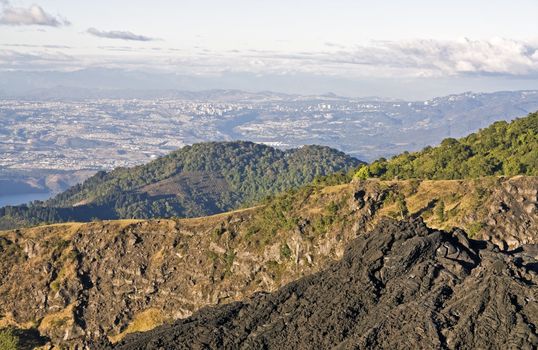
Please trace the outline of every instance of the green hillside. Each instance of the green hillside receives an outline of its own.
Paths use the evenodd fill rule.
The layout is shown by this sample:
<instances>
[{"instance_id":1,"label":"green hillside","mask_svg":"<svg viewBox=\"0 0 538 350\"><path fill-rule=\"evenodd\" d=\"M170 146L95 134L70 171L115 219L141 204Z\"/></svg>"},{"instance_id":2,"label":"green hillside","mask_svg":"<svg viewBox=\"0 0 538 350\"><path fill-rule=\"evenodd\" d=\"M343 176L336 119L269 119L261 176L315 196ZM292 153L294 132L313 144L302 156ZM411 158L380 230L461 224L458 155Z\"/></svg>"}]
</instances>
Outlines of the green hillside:
<instances>
[{"instance_id":1,"label":"green hillside","mask_svg":"<svg viewBox=\"0 0 538 350\"><path fill-rule=\"evenodd\" d=\"M251 205L268 196L307 184L313 181L321 185L331 185L348 183L354 171L357 178L450 180L491 176L538 175L538 112L525 117L508 122L497 122L478 132L457 140L452 138L443 140L439 146L412 153L406 152L389 160L380 159L368 165L328 147L310 146L284 151L267 146L248 142L222 142L202 143L188 146L147 164L132 168L121 168L108 172L100 172L83 183L72 188L46 202L25 206L0 208L0 229L47 222L88 221L96 219L148 218L161 217L191 217L209 215Z\"/></svg>"},{"instance_id":2,"label":"green hillside","mask_svg":"<svg viewBox=\"0 0 538 350\"><path fill-rule=\"evenodd\" d=\"M450 138L443 140L438 147L427 147L421 151L412 153L406 152L389 160L380 159L367 166L363 167L356 173L356 177L363 178L378 177L384 179L409 179L413 178L424 179L453 179L474 178L488 176L538 175L538 113L534 113L523 118L517 119L509 123L503 121L497 122L488 127L461 139Z\"/></svg>"},{"instance_id":3,"label":"green hillside","mask_svg":"<svg viewBox=\"0 0 538 350\"><path fill-rule=\"evenodd\" d=\"M8 207L0 209L0 227L12 227L22 224L34 224L43 222L86 221L94 219L143 218L162 217L188 217L209 215L252 204L267 196L309 183L317 178L337 172L347 172L362 164L360 161L328 147L310 146L284 151L267 146L248 142L212 142L187 146L147 164L131 168L121 168L108 172L100 172L79 185L73 187L50 200L30 206Z\"/></svg>"}]
</instances>

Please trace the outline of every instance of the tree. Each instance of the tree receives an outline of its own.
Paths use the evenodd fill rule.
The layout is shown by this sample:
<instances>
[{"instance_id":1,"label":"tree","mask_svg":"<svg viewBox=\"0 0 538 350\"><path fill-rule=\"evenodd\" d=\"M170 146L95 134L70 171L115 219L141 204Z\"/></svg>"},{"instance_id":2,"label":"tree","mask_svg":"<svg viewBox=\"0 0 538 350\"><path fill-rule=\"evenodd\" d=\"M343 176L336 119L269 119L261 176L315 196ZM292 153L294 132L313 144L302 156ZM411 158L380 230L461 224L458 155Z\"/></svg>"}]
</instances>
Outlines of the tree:
<instances>
[{"instance_id":1,"label":"tree","mask_svg":"<svg viewBox=\"0 0 538 350\"><path fill-rule=\"evenodd\" d=\"M421 152L406 153L396 156L388 161L382 158L359 170L355 176L359 178L378 177L384 179L409 179L413 178L430 179L457 179L501 175L513 176L518 175L538 176L538 113L533 113L524 118L516 119L510 123L504 122L496 122L489 127L461 139L447 138L437 147L426 147Z\"/></svg>"},{"instance_id":2,"label":"tree","mask_svg":"<svg viewBox=\"0 0 538 350\"><path fill-rule=\"evenodd\" d=\"M372 176L371 174L368 166L362 166L356 173L354 176L357 178L364 180L365 180L371 177Z\"/></svg>"},{"instance_id":3,"label":"tree","mask_svg":"<svg viewBox=\"0 0 538 350\"><path fill-rule=\"evenodd\" d=\"M504 175L513 176L513 175L524 174L526 171L525 166L521 163L520 159L512 158L505 161L502 166Z\"/></svg>"},{"instance_id":4,"label":"tree","mask_svg":"<svg viewBox=\"0 0 538 350\"><path fill-rule=\"evenodd\" d=\"M381 158L370 165L369 170L372 176L375 177L380 177L386 173L387 169L387 161L383 158Z\"/></svg>"}]
</instances>

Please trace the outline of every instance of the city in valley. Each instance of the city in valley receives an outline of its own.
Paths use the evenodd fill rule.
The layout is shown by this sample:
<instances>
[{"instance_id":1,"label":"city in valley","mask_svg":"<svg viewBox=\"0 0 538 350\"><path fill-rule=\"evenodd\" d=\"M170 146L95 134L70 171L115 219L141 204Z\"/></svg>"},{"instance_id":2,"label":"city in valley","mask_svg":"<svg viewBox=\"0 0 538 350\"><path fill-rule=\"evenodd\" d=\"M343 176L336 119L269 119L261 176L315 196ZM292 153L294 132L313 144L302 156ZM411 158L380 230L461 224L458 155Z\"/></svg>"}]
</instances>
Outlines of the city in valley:
<instances>
[{"instance_id":1,"label":"city in valley","mask_svg":"<svg viewBox=\"0 0 538 350\"><path fill-rule=\"evenodd\" d=\"M416 102L355 99L332 95L304 96L263 93L257 94L214 90L210 96L192 93L187 97L175 97L155 99L121 99L39 100L33 101L6 99L0 101L0 179L4 181L29 183L32 188L56 192L82 180L96 171L141 164L186 145L205 141L248 140L282 148L299 147L306 144L317 144L331 146L363 160L369 161L382 157L388 157L406 150L419 150L425 146L438 144L445 137L458 137L477 130L497 120L508 120L522 116L538 107L538 91L507 92L486 94L466 93ZM24 185L20 192L29 190Z\"/></svg>"}]
</instances>

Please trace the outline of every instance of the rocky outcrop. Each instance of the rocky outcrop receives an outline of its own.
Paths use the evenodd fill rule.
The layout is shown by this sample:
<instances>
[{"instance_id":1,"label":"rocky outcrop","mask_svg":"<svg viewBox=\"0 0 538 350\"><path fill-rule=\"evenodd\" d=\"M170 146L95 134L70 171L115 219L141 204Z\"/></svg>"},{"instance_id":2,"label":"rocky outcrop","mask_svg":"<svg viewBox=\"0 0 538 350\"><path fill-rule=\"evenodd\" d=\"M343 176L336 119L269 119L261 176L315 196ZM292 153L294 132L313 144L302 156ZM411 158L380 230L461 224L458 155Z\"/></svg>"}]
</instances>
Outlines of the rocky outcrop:
<instances>
[{"instance_id":1,"label":"rocky outcrop","mask_svg":"<svg viewBox=\"0 0 538 350\"><path fill-rule=\"evenodd\" d=\"M523 244L538 243L538 181L532 181L536 178L516 177L503 182L500 186L496 187L485 204L487 211L484 230L481 235L484 239L490 240L502 247L515 248Z\"/></svg>"},{"instance_id":2,"label":"rocky outcrop","mask_svg":"<svg viewBox=\"0 0 538 350\"><path fill-rule=\"evenodd\" d=\"M311 187L279 197L258 207L204 218L180 220L129 220L55 225L11 231L0 232L0 328L9 325L26 329L36 328L54 344L65 346L80 346L86 340L102 336L116 342L129 333L148 330L175 319L188 317L201 308L242 300L259 291L272 292L292 281L320 271L343 256L347 245L357 237L372 229L385 216L401 219L402 212L397 206L406 204L408 217L422 217L429 227L451 231L456 227L462 228L475 239L490 238L503 250L513 250L521 246L526 255L533 250L530 244L538 242L537 214L530 206L536 204L537 177L523 177L510 179L496 178L459 181L360 181L350 184L325 187Z\"/></svg>"},{"instance_id":3,"label":"rocky outcrop","mask_svg":"<svg viewBox=\"0 0 538 350\"><path fill-rule=\"evenodd\" d=\"M274 293L259 293L245 300L214 308L204 308L190 317L148 332L130 335L113 348L124 350L176 349L202 348L207 349L309 349L314 343L318 349L413 349L424 348L447 349L474 349L478 348L499 349L530 349L538 347L538 289L537 260L524 249L504 253L491 243L468 239L463 231L444 232L429 229L419 220L404 223L384 219L375 229L351 242L342 259L321 272L290 283ZM108 348L102 341L97 347Z\"/></svg>"},{"instance_id":4,"label":"rocky outcrop","mask_svg":"<svg viewBox=\"0 0 538 350\"><path fill-rule=\"evenodd\" d=\"M469 180L449 180L423 181L415 180L378 182L376 186L369 181L357 183L358 189L369 186L367 192L371 198L375 194L384 201L382 210L378 212L378 216L389 216L400 218L399 212L394 204L396 196L401 196L403 202L407 203L410 217L422 217L431 227L449 230L456 227L462 228L474 238L491 241L504 249L514 249L524 244L538 244L538 177L517 176L512 178L493 177ZM443 209L438 208L442 203Z\"/></svg>"}]
</instances>

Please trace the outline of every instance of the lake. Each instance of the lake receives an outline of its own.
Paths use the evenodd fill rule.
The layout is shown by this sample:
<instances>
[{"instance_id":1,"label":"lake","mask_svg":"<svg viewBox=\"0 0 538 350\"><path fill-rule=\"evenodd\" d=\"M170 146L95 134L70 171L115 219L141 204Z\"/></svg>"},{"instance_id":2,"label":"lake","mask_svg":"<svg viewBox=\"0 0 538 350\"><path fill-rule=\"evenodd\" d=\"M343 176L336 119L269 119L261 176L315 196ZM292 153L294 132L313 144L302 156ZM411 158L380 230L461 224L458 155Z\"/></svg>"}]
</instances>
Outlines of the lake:
<instances>
[{"instance_id":1,"label":"lake","mask_svg":"<svg viewBox=\"0 0 538 350\"><path fill-rule=\"evenodd\" d=\"M28 203L35 200L45 200L50 198L52 194L47 192L48 193L34 193L20 194L12 195L0 196L0 207L8 205L16 205Z\"/></svg>"}]
</instances>

